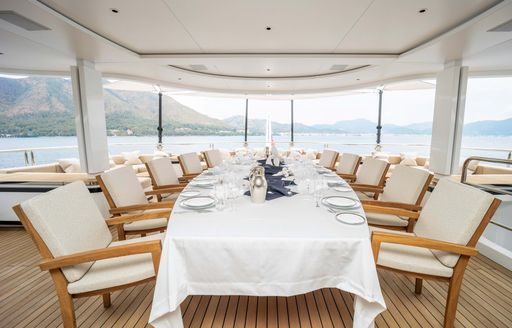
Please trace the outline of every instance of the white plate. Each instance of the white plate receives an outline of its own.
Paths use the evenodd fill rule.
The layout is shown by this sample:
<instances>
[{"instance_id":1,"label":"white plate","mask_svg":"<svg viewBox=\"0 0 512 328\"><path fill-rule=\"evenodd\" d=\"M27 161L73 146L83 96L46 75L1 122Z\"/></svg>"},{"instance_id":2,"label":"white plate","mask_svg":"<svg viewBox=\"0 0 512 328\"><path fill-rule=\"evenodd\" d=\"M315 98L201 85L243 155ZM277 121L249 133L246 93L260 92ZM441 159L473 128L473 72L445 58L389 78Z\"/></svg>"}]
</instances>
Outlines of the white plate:
<instances>
[{"instance_id":1,"label":"white plate","mask_svg":"<svg viewBox=\"0 0 512 328\"><path fill-rule=\"evenodd\" d=\"M341 192L349 192L353 190L348 186L340 186L338 187L333 188L333 190Z\"/></svg>"},{"instance_id":2,"label":"white plate","mask_svg":"<svg viewBox=\"0 0 512 328\"><path fill-rule=\"evenodd\" d=\"M335 215L336 220L342 223L343 223L351 225L357 225L364 224L366 219L362 216L356 213L339 213Z\"/></svg>"},{"instance_id":3,"label":"white plate","mask_svg":"<svg viewBox=\"0 0 512 328\"><path fill-rule=\"evenodd\" d=\"M187 198L198 196L202 193L201 192L196 190L189 190L187 191L182 191L180 194L182 197Z\"/></svg>"},{"instance_id":4,"label":"white plate","mask_svg":"<svg viewBox=\"0 0 512 328\"><path fill-rule=\"evenodd\" d=\"M181 206L186 208L197 209L202 209L211 207L215 205L215 199L209 196L196 196L198 197L193 197L186 199L181 202Z\"/></svg>"},{"instance_id":5,"label":"white plate","mask_svg":"<svg viewBox=\"0 0 512 328\"><path fill-rule=\"evenodd\" d=\"M329 187L340 186L341 186L345 185L344 181L340 179L330 179L326 181L328 182L327 183Z\"/></svg>"},{"instance_id":6,"label":"white plate","mask_svg":"<svg viewBox=\"0 0 512 328\"><path fill-rule=\"evenodd\" d=\"M203 179L197 180L195 179L188 183L194 186L205 187L209 186L213 186L215 182L215 180L213 179Z\"/></svg>"},{"instance_id":7,"label":"white plate","mask_svg":"<svg viewBox=\"0 0 512 328\"><path fill-rule=\"evenodd\" d=\"M338 175L336 173L332 172L327 172L324 174L322 174L326 177L337 177Z\"/></svg>"},{"instance_id":8,"label":"white plate","mask_svg":"<svg viewBox=\"0 0 512 328\"><path fill-rule=\"evenodd\" d=\"M329 196L322 199L322 203L327 206L333 208L341 208L339 209L353 208L359 206L360 202L351 198L340 196Z\"/></svg>"}]
</instances>

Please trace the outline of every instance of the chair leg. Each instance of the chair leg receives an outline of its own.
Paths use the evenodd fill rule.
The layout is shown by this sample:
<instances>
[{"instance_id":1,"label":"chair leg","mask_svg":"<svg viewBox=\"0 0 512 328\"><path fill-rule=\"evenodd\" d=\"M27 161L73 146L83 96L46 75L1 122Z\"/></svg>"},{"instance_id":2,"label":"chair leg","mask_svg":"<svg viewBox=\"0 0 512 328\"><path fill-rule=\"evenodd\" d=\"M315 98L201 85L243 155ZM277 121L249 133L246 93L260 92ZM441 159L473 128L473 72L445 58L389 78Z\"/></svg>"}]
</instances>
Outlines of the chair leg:
<instances>
[{"instance_id":1,"label":"chair leg","mask_svg":"<svg viewBox=\"0 0 512 328\"><path fill-rule=\"evenodd\" d=\"M115 227L117 227L118 239L119 240L126 240L126 236L123 225L121 224L120 224Z\"/></svg>"},{"instance_id":2,"label":"chair leg","mask_svg":"<svg viewBox=\"0 0 512 328\"><path fill-rule=\"evenodd\" d=\"M470 258L462 255L454 269L454 274L450 280L449 285L446 305L444 321L443 328L453 328L456 316L459 295L461 286L463 281L463 277L466 266Z\"/></svg>"},{"instance_id":3,"label":"chair leg","mask_svg":"<svg viewBox=\"0 0 512 328\"><path fill-rule=\"evenodd\" d=\"M146 237L146 233L141 233L141 237Z\"/></svg>"},{"instance_id":4,"label":"chair leg","mask_svg":"<svg viewBox=\"0 0 512 328\"><path fill-rule=\"evenodd\" d=\"M417 294L421 294L422 292L423 279L417 278L416 277L415 286L415 293Z\"/></svg>"},{"instance_id":5,"label":"chair leg","mask_svg":"<svg viewBox=\"0 0 512 328\"><path fill-rule=\"evenodd\" d=\"M64 328L76 328L76 320L73 301L72 297L67 291L67 280L59 270L51 270L50 273L54 281L59 302L63 323Z\"/></svg>"},{"instance_id":6,"label":"chair leg","mask_svg":"<svg viewBox=\"0 0 512 328\"><path fill-rule=\"evenodd\" d=\"M107 308L111 306L111 300L110 293L107 293L102 295L103 300L103 304L105 308Z\"/></svg>"}]
</instances>

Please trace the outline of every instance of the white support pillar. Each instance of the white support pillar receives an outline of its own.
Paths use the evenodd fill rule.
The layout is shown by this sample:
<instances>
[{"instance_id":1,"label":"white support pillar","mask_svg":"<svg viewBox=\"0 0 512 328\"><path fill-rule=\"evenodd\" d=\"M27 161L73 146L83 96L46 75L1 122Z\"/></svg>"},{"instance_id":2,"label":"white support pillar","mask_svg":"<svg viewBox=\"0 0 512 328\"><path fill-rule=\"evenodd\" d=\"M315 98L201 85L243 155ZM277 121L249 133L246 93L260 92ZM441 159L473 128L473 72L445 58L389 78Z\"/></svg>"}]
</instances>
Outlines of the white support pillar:
<instances>
[{"instance_id":1,"label":"white support pillar","mask_svg":"<svg viewBox=\"0 0 512 328\"><path fill-rule=\"evenodd\" d=\"M71 74L73 90L73 95L75 107L75 120L80 160L82 171L92 174L101 172L109 168L108 146L107 139L105 114L103 94L102 78L101 73L95 70L93 63L82 60L77 60L77 66L71 66Z\"/></svg>"},{"instance_id":2,"label":"white support pillar","mask_svg":"<svg viewBox=\"0 0 512 328\"><path fill-rule=\"evenodd\" d=\"M436 84L435 104L432 131L430 161L429 168L437 174L444 175L449 175L457 173L459 167L462 133L464 121L464 115L468 73L468 67L462 67L460 60L446 64L444 70L437 75Z\"/></svg>"}]
</instances>

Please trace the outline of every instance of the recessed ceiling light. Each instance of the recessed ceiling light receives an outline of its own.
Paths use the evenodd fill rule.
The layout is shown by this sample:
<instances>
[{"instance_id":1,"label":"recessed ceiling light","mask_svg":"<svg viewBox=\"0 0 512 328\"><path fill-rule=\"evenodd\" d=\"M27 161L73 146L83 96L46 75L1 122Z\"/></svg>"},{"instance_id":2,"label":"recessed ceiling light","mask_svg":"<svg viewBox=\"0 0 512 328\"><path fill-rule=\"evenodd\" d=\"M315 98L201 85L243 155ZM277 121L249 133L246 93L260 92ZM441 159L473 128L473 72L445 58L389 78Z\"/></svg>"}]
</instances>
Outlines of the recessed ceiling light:
<instances>
[{"instance_id":1,"label":"recessed ceiling light","mask_svg":"<svg viewBox=\"0 0 512 328\"><path fill-rule=\"evenodd\" d=\"M355 80L360 81L360 79L358 78Z\"/></svg>"},{"instance_id":2,"label":"recessed ceiling light","mask_svg":"<svg viewBox=\"0 0 512 328\"><path fill-rule=\"evenodd\" d=\"M270 68L267 68L266 71L269 72L270 72Z\"/></svg>"},{"instance_id":3,"label":"recessed ceiling light","mask_svg":"<svg viewBox=\"0 0 512 328\"><path fill-rule=\"evenodd\" d=\"M110 8L111 12L116 14L119 13L119 10L115 8L111 8L111 10Z\"/></svg>"},{"instance_id":4,"label":"recessed ceiling light","mask_svg":"<svg viewBox=\"0 0 512 328\"><path fill-rule=\"evenodd\" d=\"M1 52L0 51L0 55L3 55L5 53Z\"/></svg>"},{"instance_id":5,"label":"recessed ceiling light","mask_svg":"<svg viewBox=\"0 0 512 328\"><path fill-rule=\"evenodd\" d=\"M178 78L179 81L183 80L181 79L183 78Z\"/></svg>"},{"instance_id":6,"label":"recessed ceiling light","mask_svg":"<svg viewBox=\"0 0 512 328\"><path fill-rule=\"evenodd\" d=\"M428 9L427 8L423 8L418 11L420 14L426 13Z\"/></svg>"},{"instance_id":7,"label":"recessed ceiling light","mask_svg":"<svg viewBox=\"0 0 512 328\"><path fill-rule=\"evenodd\" d=\"M268 31L272 30L272 27L268 26L266 28L267 32Z\"/></svg>"}]
</instances>

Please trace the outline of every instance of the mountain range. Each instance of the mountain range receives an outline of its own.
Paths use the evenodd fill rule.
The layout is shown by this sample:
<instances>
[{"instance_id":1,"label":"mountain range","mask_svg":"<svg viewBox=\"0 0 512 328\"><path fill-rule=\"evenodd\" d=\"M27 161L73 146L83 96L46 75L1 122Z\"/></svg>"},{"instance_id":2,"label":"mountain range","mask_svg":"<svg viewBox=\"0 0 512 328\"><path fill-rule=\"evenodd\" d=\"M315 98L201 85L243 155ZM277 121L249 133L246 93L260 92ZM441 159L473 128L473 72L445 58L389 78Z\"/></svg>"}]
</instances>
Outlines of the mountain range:
<instances>
[{"instance_id":1,"label":"mountain range","mask_svg":"<svg viewBox=\"0 0 512 328\"><path fill-rule=\"evenodd\" d=\"M0 78L0 136L66 136L75 134L73 101L71 83L69 79L60 78L30 77L21 79ZM104 89L105 107L108 135L155 135L158 116L158 98L156 94L148 92L124 91ZM165 135L243 135L245 120L243 116L234 116L221 120L210 117L182 104L170 97L163 96L163 126ZM365 119L339 121L327 124L306 125L295 121L294 128L295 133L312 134L361 134L376 133L376 123ZM512 118L499 121L481 121L465 124L464 133L468 135L512 135ZM393 124L384 124L381 132L391 134L431 134L432 121L401 126ZM249 119L249 135L261 135L265 133L266 119ZM285 134L290 132L290 125L272 121L272 130L274 134Z\"/></svg>"}]
</instances>

